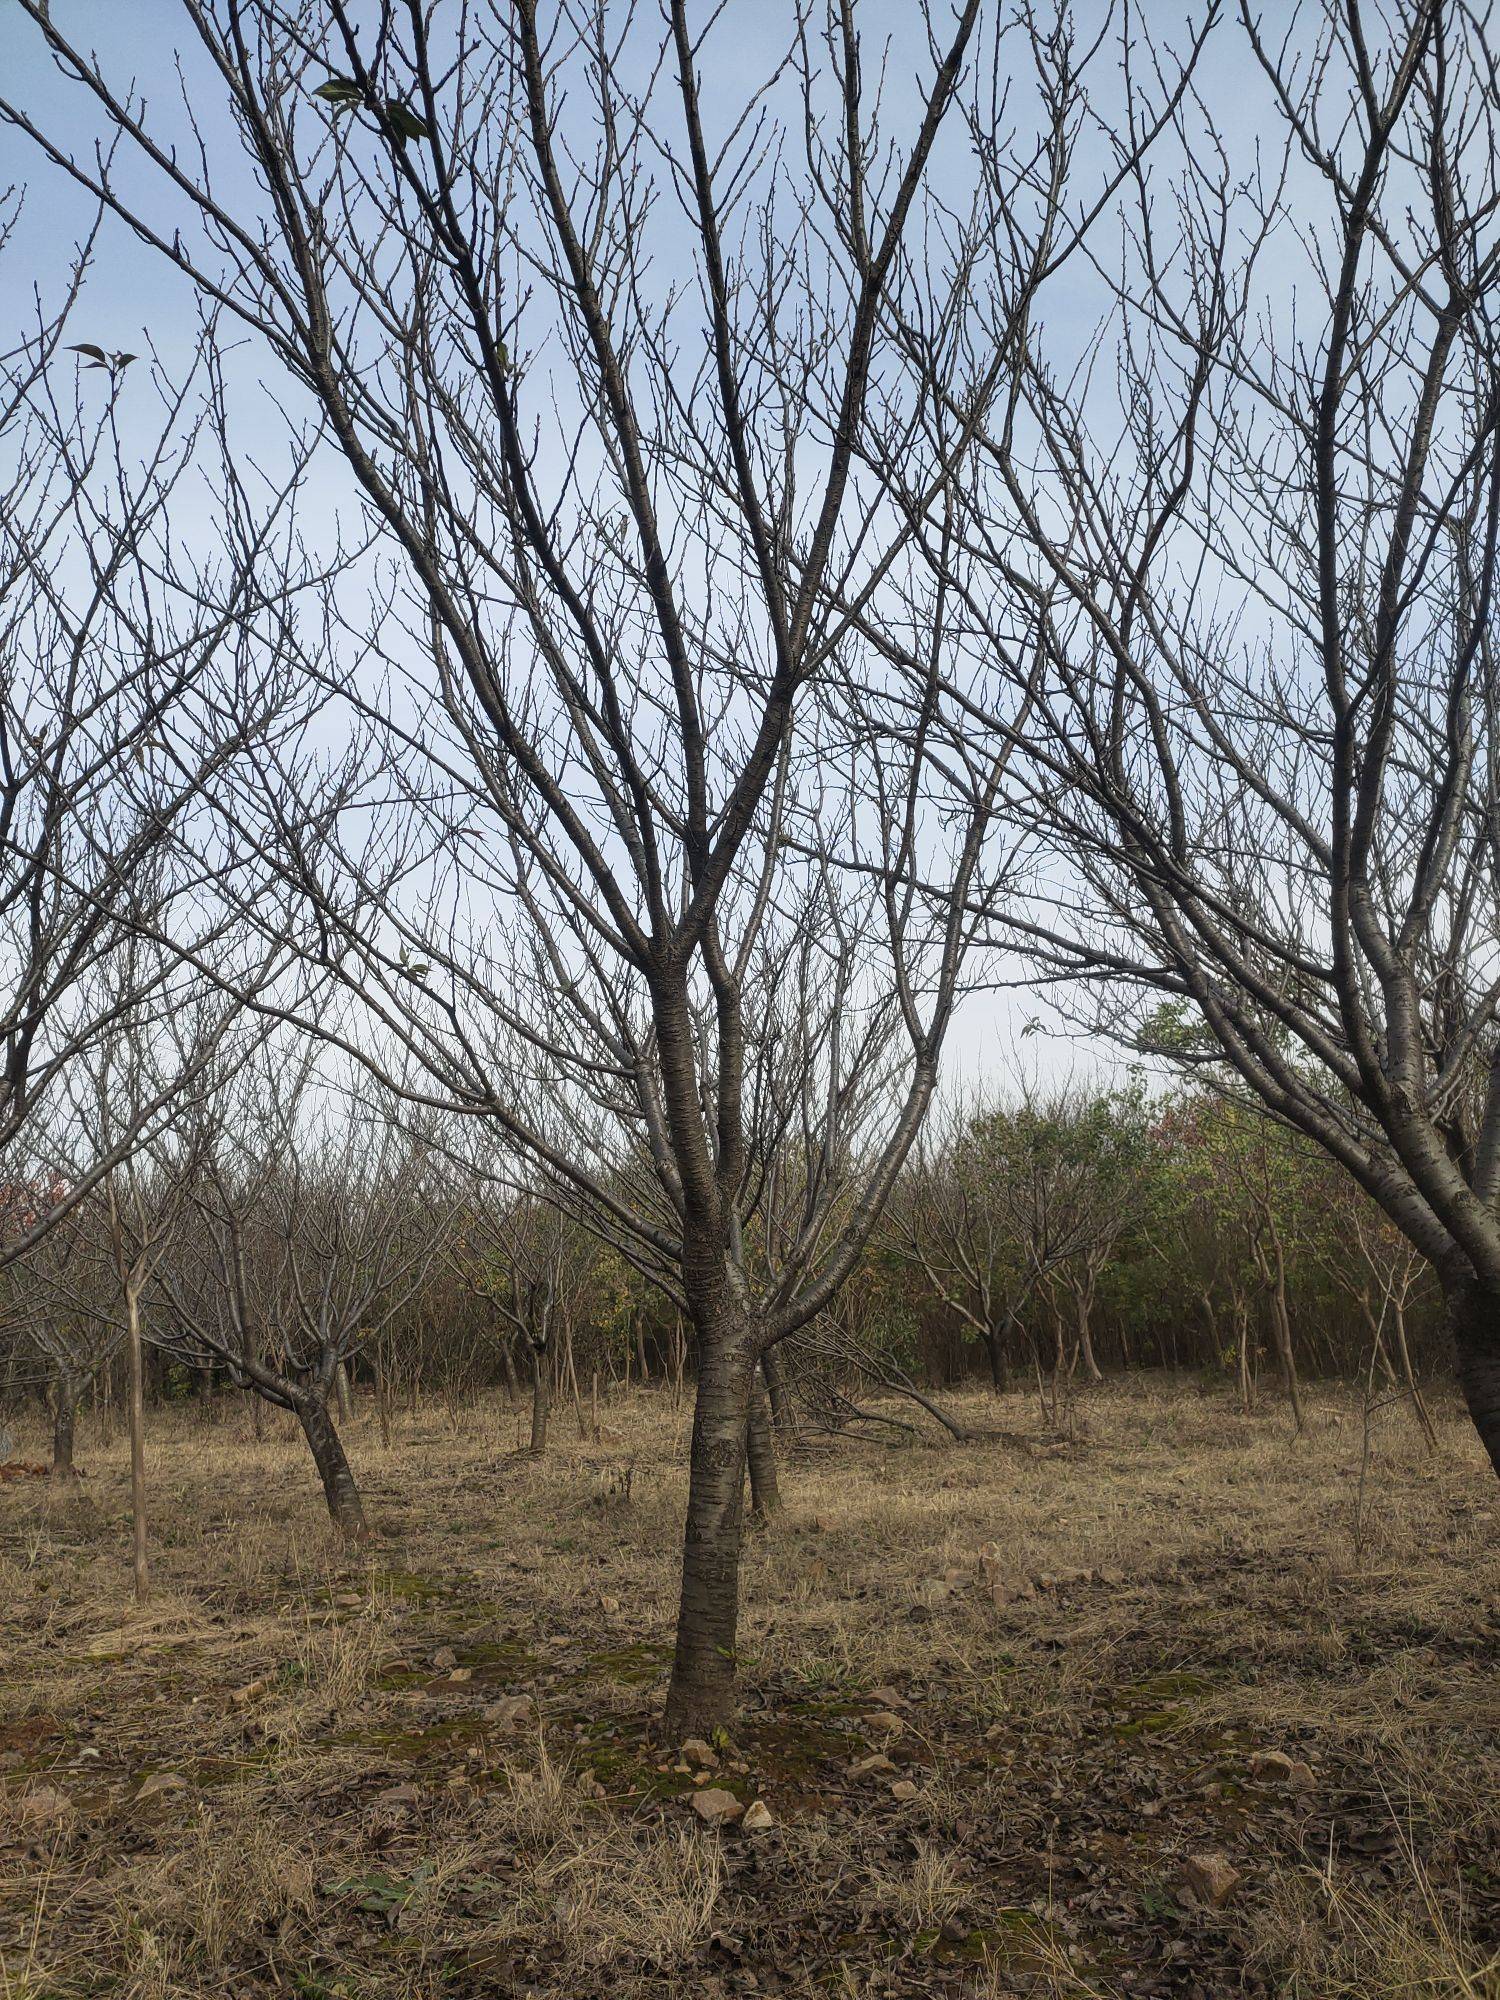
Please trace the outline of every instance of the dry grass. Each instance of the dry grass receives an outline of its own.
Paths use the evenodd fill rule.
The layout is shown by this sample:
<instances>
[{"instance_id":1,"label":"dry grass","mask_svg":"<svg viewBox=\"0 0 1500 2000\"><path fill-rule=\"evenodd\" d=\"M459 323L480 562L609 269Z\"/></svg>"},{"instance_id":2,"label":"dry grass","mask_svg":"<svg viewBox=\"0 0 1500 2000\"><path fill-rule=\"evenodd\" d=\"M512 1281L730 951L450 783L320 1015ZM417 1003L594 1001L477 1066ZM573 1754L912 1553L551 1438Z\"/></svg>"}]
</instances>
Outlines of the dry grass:
<instances>
[{"instance_id":1,"label":"dry grass","mask_svg":"<svg viewBox=\"0 0 1500 2000\"><path fill-rule=\"evenodd\" d=\"M751 1991L1072 1996L1283 1994L1303 2000L1495 2000L1500 1993L1500 1703L1495 1676L1496 1500L1465 1425L1447 1409L1435 1461L1398 1411L1383 1419L1358 1519L1359 1426L1353 1398L1314 1393L1308 1433L1181 1388L1149 1383L1087 1396L1078 1441L1053 1447L1025 1399L962 1398L979 1441L822 1450L785 1468L786 1514L749 1543L742 1639L746 1710L723 1780L773 1807L771 1834L717 1836L698 1827L666 1750L649 1739L668 1660L688 1418L652 1392L607 1408L602 1440L558 1436L545 1460L514 1456L515 1421L501 1406L404 1412L386 1449L369 1414L348 1438L378 1541L353 1555L330 1537L301 1438L274 1422L257 1442L240 1408L152 1421L153 1599L130 1601L124 1443L82 1432L83 1498L6 1488L0 1514L0 2000L177 2000L209 1993L357 2000ZM1224 1912L1196 1909L1179 1888L1182 1855L1202 1846L1230 1854L1245 1880ZM892 1753L916 1798L850 1771L877 1744L864 1719L892 1690L907 1704ZM1251 1778L1250 1756L1271 1747L1310 1763L1313 1785L1294 1794ZM596 1468L627 1449L635 1469L631 1502L598 1504ZM488 1712L516 1694L532 1696L541 1720L512 1731ZM984 1545L998 1550L1001 1602L979 1580ZM39 1786L66 1796L56 1818L27 1808ZM164 1770L185 1782L140 1802L142 1779Z\"/></svg>"}]
</instances>

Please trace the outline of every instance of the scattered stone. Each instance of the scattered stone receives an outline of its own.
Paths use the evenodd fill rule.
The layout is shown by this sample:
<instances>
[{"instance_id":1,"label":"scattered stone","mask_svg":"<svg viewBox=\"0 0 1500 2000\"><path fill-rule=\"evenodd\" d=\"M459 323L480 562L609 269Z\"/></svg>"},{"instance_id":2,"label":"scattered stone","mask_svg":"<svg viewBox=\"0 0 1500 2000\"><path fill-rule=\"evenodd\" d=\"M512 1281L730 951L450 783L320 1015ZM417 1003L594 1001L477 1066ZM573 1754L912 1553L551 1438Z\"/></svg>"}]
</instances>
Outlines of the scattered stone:
<instances>
[{"instance_id":1,"label":"scattered stone","mask_svg":"<svg viewBox=\"0 0 1500 2000\"><path fill-rule=\"evenodd\" d=\"M691 1768L706 1770L718 1769L719 1758L712 1746L703 1738L693 1737L682 1742L679 1752L680 1759Z\"/></svg>"},{"instance_id":2,"label":"scattered stone","mask_svg":"<svg viewBox=\"0 0 1500 2000\"><path fill-rule=\"evenodd\" d=\"M161 1771L152 1774L145 1779L135 1795L134 1803L139 1804L155 1798L181 1792L187 1790L187 1781L177 1772Z\"/></svg>"},{"instance_id":3,"label":"scattered stone","mask_svg":"<svg viewBox=\"0 0 1500 2000\"><path fill-rule=\"evenodd\" d=\"M849 1774L853 1777L861 1777L894 1773L897 1768L893 1761L882 1753L875 1753L851 1765Z\"/></svg>"},{"instance_id":4,"label":"scattered stone","mask_svg":"<svg viewBox=\"0 0 1500 2000\"><path fill-rule=\"evenodd\" d=\"M469 1667L454 1667L448 1677L451 1683L466 1683L472 1680L474 1670Z\"/></svg>"},{"instance_id":5,"label":"scattered stone","mask_svg":"<svg viewBox=\"0 0 1500 2000\"><path fill-rule=\"evenodd\" d=\"M905 1726L903 1719L898 1715L888 1710L882 1710L863 1719L862 1727L866 1733L885 1742L893 1741L903 1733Z\"/></svg>"},{"instance_id":6,"label":"scattered stone","mask_svg":"<svg viewBox=\"0 0 1500 2000\"><path fill-rule=\"evenodd\" d=\"M870 1691L867 1699L871 1705L881 1709L890 1710L908 1709L912 1705L895 1687L882 1686Z\"/></svg>"},{"instance_id":7,"label":"scattered stone","mask_svg":"<svg viewBox=\"0 0 1500 2000\"><path fill-rule=\"evenodd\" d=\"M346 1609L352 1609L359 1608L363 1601L359 1593L351 1590L345 1590L335 1594L332 1601L335 1608Z\"/></svg>"},{"instance_id":8,"label":"scattered stone","mask_svg":"<svg viewBox=\"0 0 1500 2000\"><path fill-rule=\"evenodd\" d=\"M1182 1864L1181 1877L1185 1885L1199 1902L1214 1908L1221 1908L1226 1905L1243 1879L1242 1875L1222 1853L1205 1851L1187 1856Z\"/></svg>"},{"instance_id":9,"label":"scattered stone","mask_svg":"<svg viewBox=\"0 0 1500 2000\"><path fill-rule=\"evenodd\" d=\"M56 1788L44 1786L33 1786L22 1794L18 1804L19 1816L24 1822L39 1823L53 1822L66 1816L73 1809L69 1796Z\"/></svg>"},{"instance_id":10,"label":"scattered stone","mask_svg":"<svg viewBox=\"0 0 1500 2000\"><path fill-rule=\"evenodd\" d=\"M901 1802L908 1802L918 1797L920 1788L910 1779L899 1779L892 1783L890 1788L892 1797Z\"/></svg>"},{"instance_id":11,"label":"scattered stone","mask_svg":"<svg viewBox=\"0 0 1500 2000\"><path fill-rule=\"evenodd\" d=\"M743 1817L746 1808L731 1792L719 1787L708 1787L695 1792L691 1799L692 1808L704 1823L710 1825L732 1824Z\"/></svg>"},{"instance_id":12,"label":"scattered stone","mask_svg":"<svg viewBox=\"0 0 1500 2000\"><path fill-rule=\"evenodd\" d=\"M1091 1583L1095 1580L1095 1572L1090 1569L1063 1569L1035 1574L1034 1581L1036 1588L1045 1592L1052 1592L1062 1588Z\"/></svg>"},{"instance_id":13,"label":"scattered stone","mask_svg":"<svg viewBox=\"0 0 1500 2000\"><path fill-rule=\"evenodd\" d=\"M387 1788L378 1793L371 1802L372 1806L382 1812L391 1813L402 1813L417 1806L421 1799L420 1789L412 1783L401 1783Z\"/></svg>"},{"instance_id":14,"label":"scattered stone","mask_svg":"<svg viewBox=\"0 0 1500 2000\"><path fill-rule=\"evenodd\" d=\"M1026 1577L997 1578L990 1590L992 1602L998 1607L1011 1603L1035 1600L1037 1593L1035 1585Z\"/></svg>"},{"instance_id":15,"label":"scattered stone","mask_svg":"<svg viewBox=\"0 0 1500 2000\"><path fill-rule=\"evenodd\" d=\"M742 1828L747 1831L757 1831L770 1827L773 1823L773 1816L763 1800L755 1799L744 1812L741 1822Z\"/></svg>"},{"instance_id":16,"label":"scattered stone","mask_svg":"<svg viewBox=\"0 0 1500 2000\"><path fill-rule=\"evenodd\" d=\"M535 1722L537 1718L536 1704L529 1695L521 1695L501 1698L488 1704L484 1711L485 1719L495 1723L505 1729L516 1729Z\"/></svg>"},{"instance_id":17,"label":"scattered stone","mask_svg":"<svg viewBox=\"0 0 1500 2000\"><path fill-rule=\"evenodd\" d=\"M438 1649L433 1655L431 1663L434 1669L441 1671L447 1671L457 1666L457 1656L455 1650L451 1647L446 1646Z\"/></svg>"},{"instance_id":18,"label":"scattered stone","mask_svg":"<svg viewBox=\"0 0 1500 2000\"><path fill-rule=\"evenodd\" d=\"M1249 1770L1252 1778L1272 1784L1290 1783L1295 1762L1285 1751L1271 1750L1254 1753L1249 1760Z\"/></svg>"},{"instance_id":19,"label":"scattered stone","mask_svg":"<svg viewBox=\"0 0 1500 2000\"><path fill-rule=\"evenodd\" d=\"M258 1678L232 1692L231 1699L236 1706L244 1706L258 1699L268 1691L269 1683L265 1678Z\"/></svg>"}]
</instances>

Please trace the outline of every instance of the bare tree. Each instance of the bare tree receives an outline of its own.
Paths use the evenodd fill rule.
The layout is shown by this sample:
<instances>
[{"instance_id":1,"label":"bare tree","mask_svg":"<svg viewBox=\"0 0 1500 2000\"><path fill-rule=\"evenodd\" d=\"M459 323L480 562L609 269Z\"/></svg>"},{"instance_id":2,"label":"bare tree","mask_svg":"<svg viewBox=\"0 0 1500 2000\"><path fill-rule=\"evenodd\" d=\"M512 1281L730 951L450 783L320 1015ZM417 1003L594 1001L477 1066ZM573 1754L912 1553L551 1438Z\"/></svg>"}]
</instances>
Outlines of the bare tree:
<instances>
[{"instance_id":1,"label":"bare tree","mask_svg":"<svg viewBox=\"0 0 1500 2000\"><path fill-rule=\"evenodd\" d=\"M370 1531L331 1407L341 1370L410 1306L445 1244L446 1219L425 1190L425 1152L382 1107L348 1099L335 1080L314 1074L311 1056L272 1044L256 1064L241 1063L198 1108L194 1138L195 1175L187 1191L194 1219L162 1280L164 1307L151 1328L154 1343L192 1367L223 1364L236 1386L295 1416L308 1442L334 1526L351 1539L364 1540Z\"/></svg>"},{"instance_id":2,"label":"bare tree","mask_svg":"<svg viewBox=\"0 0 1500 2000\"><path fill-rule=\"evenodd\" d=\"M185 550L168 518L175 498L214 440L183 421L189 396L204 384L208 348L176 384L145 358L69 341L90 243L81 254L64 306L0 359L0 983L0 1172L29 1196L0 1206L0 1260L22 1255L168 1117L182 1078L162 1074L157 1095L134 1104L134 1124L114 1119L104 1154L79 1158L73 1128L51 1161L43 1156L66 1112L69 1078L138 1026L144 1008L164 1017L189 1002L200 975L186 960L196 954L228 990L252 991L294 960L234 921L244 859L200 818L204 788L280 724L305 721L309 700L284 708L288 684L261 648L253 688L244 671L257 621L270 608L258 569L280 515L275 500L254 529L228 518L213 556ZM267 575L288 575L273 557Z\"/></svg>"},{"instance_id":3,"label":"bare tree","mask_svg":"<svg viewBox=\"0 0 1500 2000\"><path fill-rule=\"evenodd\" d=\"M76 1485L75 1445L79 1402L116 1356L123 1330L107 1304L108 1275L87 1264L75 1211L69 1210L63 1223L46 1232L25 1259L12 1261L4 1274L0 1334L11 1351L11 1386L45 1385L52 1416L52 1477L62 1486ZM62 1207L61 1191L47 1189L35 1207ZM16 1235L30 1229L33 1217L24 1213L13 1218L9 1226Z\"/></svg>"},{"instance_id":4,"label":"bare tree","mask_svg":"<svg viewBox=\"0 0 1500 2000\"><path fill-rule=\"evenodd\" d=\"M126 1345L135 1597L143 1602L148 1586L145 1442L145 1305L182 1226L196 1167L189 1122L192 1094L240 1020L238 1004L207 987L190 1005L159 1012L164 980L152 976L143 963L160 954L138 936L127 941L117 970L118 984L132 998L112 1013L110 1038L68 1072L68 1117L52 1139L58 1158L71 1143L93 1183L86 1200L67 1204L67 1225L81 1252L66 1268L54 1266L54 1288L67 1281L73 1310L98 1315Z\"/></svg>"},{"instance_id":5,"label":"bare tree","mask_svg":"<svg viewBox=\"0 0 1500 2000\"><path fill-rule=\"evenodd\" d=\"M1168 1056L1227 1066L1277 1115L1325 1147L1431 1262L1443 1285L1471 1418L1500 1471L1500 1075L1494 590L1500 523L1500 154L1495 143L1500 96L1490 23L1443 0L1403 0L1379 10L1355 0L1347 7L1300 6L1276 35L1246 3L1238 10L1243 116L1221 134L1196 103L1179 108L1176 178L1136 181L1109 310L1075 371L1051 366L1029 334L986 420L961 530L944 546L928 536L935 571L966 601L985 670L1032 697L1019 733L1010 714L991 714L996 737L1021 749L1017 808L1035 829L1033 893L1011 932L1073 984L1081 1014ZM1118 354L1120 420L1094 386L1089 358ZM976 728L975 681L953 680L964 729ZM1166 999L1195 1008L1207 1034L1188 1032Z\"/></svg>"},{"instance_id":6,"label":"bare tree","mask_svg":"<svg viewBox=\"0 0 1500 2000\"><path fill-rule=\"evenodd\" d=\"M993 1154L983 1146L980 1115L974 1106L955 1100L941 1115L930 1119L887 1215L886 1236L901 1257L921 1273L931 1291L983 1345L996 1395L1009 1387L1009 1348L1019 1314L1031 1296L1039 1274L1022 1254L1011 1225L1013 1219L997 1188Z\"/></svg>"},{"instance_id":7,"label":"bare tree","mask_svg":"<svg viewBox=\"0 0 1500 2000\"><path fill-rule=\"evenodd\" d=\"M532 1388L530 1451L538 1455L546 1449L558 1330L575 1314L598 1261L597 1247L567 1214L534 1194L490 1178L454 1202L456 1216L447 1256L472 1291L483 1300L500 1329L502 1342L518 1341L529 1358Z\"/></svg>"},{"instance_id":8,"label":"bare tree","mask_svg":"<svg viewBox=\"0 0 1500 2000\"><path fill-rule=\"evenodd\" d=\"M545 25L533 0L444 23L414 5L182 4L218 102L191 108L204 148L193 177L43 6L22 1L38 31L184 209L182 231L159 230L109 169L43 147L267 344L308 390L402 565L424 664L397 722L420 851L355 867L352 899L306 880L325 926L347 917L335 962L448 1100L483 1113L680 1284L697 1332L699 1376L672 1728L720 1722L732 1695L746 1419L758 1353L819 1310L859 1255L927 1102L959 974L992 775L984 762L945 779L919 725L870 741L833 698L846 676L851 628L824 615L829 588L867 602L908 538L861 461L861 436L874 420L922 445L896 351L881 346L883 300L914 277L906 240L982 9L968 0L924 56L904 147L889 152L862 89L863 52L851 8L835 9L825 50L798 9L769 85L707 108L699 81L703 41L677 0L659 38L645 18L562 4ZM742 1257L747 973L768 931L816 889L829 839L855 837L854 803L874 791L881 822L857 831L871 886L860 941L899 990L906 1073L831 1216L811 1215L769 1297L751 1288ZM525 1113L538 1084L623 1115L654 1176L646 1214L616 1191L614 1162L563 1149ZM963 893L936 906L913 886L917 801L939 785L955 800L947 858ZM269 199L264 213L235 214L216 145L222 131L240 140ZM814 200L780 185L772 166L787 107L801 127ZM443 921L440 886L397 903L384 885L458 870L463 922ZM650 262L663 203L679 209L662 252L689 280L659 285ZM519 1092L492 1052L506 1037L533 1065ZM567 366L549 381L542 357L550 346ZM827 1069L836 1123L842 1065Z\"/></svg>"},{"instance_id":9,"label":"bare tree","mask_svg":"<svg viewBox=\"0 0 1500 2000\"><path fill-rule=\"evenodd\" d=\"M1085 77L1105 46L964 0L911 8L897 21L898 94L873 89L859 7L785 0L783 50L760 81L705 93L700 71L720 47L720 16L532 0L449 15L395 0L180 0L191 60L181 146L82 50L42 0L18 4L132 160L132 176L51 138L13 98L0 111L282 363L309 398L395 562L374 614L351 615L345 644L391 669L379 691L315 660L383 732L403 814L328 868L305 855L294 787L272 783L279 860L317 911L322 951L437 1101L487 1118L686 1304L699 1361L682 1604L667 1722L674 1731L722 1722L732 1699L746 1427L758 1359L825 1308L865 1248L930 1098L971 935L992 905L979 862L1006 750L933 729L954 600L912 557L913 537L953 526L947 495L1010 343L975 362L961 339L973 270L996 249L1010 267L1005 316L1023 325L1033 285L1072 256L1103 201L1064 202ZM771 1104L807 1126L786 1149L798 1202L748 1251L761 1174L749 1139L751 1078L774 1067L764 970L799 959L825 1001L813 1075ZM1035 107L987 154L1004 184L974 207L927 192L937 161L960 161L1022 65L1039 76ZM1161 120L1104 141L1103 188L1121 181ZM948 370L976 390L959 410L934 391ZM139 170L176 213L136 191Z\"/></svg>"}]
</instances>

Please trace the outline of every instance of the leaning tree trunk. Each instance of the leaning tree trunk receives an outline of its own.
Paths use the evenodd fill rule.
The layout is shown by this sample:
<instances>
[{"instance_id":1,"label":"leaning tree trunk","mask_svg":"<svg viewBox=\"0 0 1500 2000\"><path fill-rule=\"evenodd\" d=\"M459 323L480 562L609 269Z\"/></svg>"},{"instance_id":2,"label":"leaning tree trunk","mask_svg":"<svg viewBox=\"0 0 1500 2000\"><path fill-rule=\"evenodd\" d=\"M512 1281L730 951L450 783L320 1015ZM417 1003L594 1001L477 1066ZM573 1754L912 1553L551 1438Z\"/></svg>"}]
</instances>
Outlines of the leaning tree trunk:
<instances>
[{"instance_id":1,"label":"leaning tree trunk","mask_svg":"<svg viewBox=\"0 0 1500 2000\"><path fill-rule=\"evenodd\" d=\"M735 1701L736 1648L747 1436L755 1356L751 1325L743 1317L726 1312L717 1326L698 1325L698 1367L683 1555L682 1586L673 1668L663 1723L670 1740L678 1741L725 1726L731 1718Z\"/></svg>"},{"instance_id":2,"label":"leaning tree trunk","mask_svg":"<svg viewBox=\"0 0 1500 2000\"><path fill-rule=\"evenodd\" d=\"M1469 1413L1496 1473L1500 1476L1500 1293L1486 1289L1467 1276L1444 1286L1449 1322L1455 1343L1458 1379Z\"/></svg>"},{"instance_id":3,"label":"leaning tree trunk","mask_svg":"<svg viewBox=\"0 0 1500 2000\"><path fill-rule=\"evenodd\" d=\"M326 1400L326 1395L315 1389L301 1392L293 1405L317 1467L331 1519L347 1540L364 1541L370 1537L360 1495Z\"/></svg>"},{"instance_id":4,"label":"leaning tree trunk","mask_svg":"<svg viewBox=\"0 0 1500 2000\"><path fill-rule=\"evenodd\" d=\"M776 1445L770 1411L763 1383L761 1369L757 1369L753 1383L747 1427L747 1452L752 1512L763 1521L778 1512L780 1503Z\"/></svg>"},{"instance_id":5,"label":"leaning tree trunk","mask_svg":"<svg viewBox=\"0 0 1500 2000\"><path fill-rule=\"evenodd\" d=\"M74 1463L74 1449L78 1388L76 1376L69 1367L63 1366L59 1371L54 1384L52 1477L61 1484L76 1484L78 1477Z\"/></svg>"},{"instance_id":6,"label":"leaning tree trunk","mask_svg":"<svg viewBox=\"0 0 1500 2000\"><path fill-rule=\"evenodd\" d=\"M535 1455L544 1454L547 1443L550 1409L550 1400L548 1376L548 1356L544 1347L534 1345L531 1349L532 1365L532 1400L530 1452Z\"/></svg>"}]
</instances>

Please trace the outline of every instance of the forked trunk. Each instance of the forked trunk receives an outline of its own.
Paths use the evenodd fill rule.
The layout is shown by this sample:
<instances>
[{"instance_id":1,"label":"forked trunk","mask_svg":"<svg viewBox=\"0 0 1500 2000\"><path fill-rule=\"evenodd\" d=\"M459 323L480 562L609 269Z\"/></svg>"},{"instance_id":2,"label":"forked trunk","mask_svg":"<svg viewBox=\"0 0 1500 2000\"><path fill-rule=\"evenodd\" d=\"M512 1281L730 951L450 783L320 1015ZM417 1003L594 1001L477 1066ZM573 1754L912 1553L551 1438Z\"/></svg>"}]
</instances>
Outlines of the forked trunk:
<instances>
[{"instance_id":1,"label":"forked trunk","mask_svg":"<svg viewBox=\"0 0 1500 2000\"><path fill-rule=\"evenodd\" d=\"M747 1436L754 1358L750 1327L742 1321L699 1330L699 1355L683 1557L682 1590L673 1667L664 1720L669 1741L707 1735L730 1722L735 1700L736 1648Z\"/></svg>"},{"instance_id":2,"label":"forked trunk","mask_svg":"<svg viewBox=\"0 0 1500 2000\"><path fill-rule=\"evenodd\" d=\"M762 1371L757 1369L752 1388L747 1430L747 1451L752 1511L763 1520L779 1512L780 1502L776 1446L770 1411L762 1379Z\"/></svg>"},{"instance_id":3,"label":"forked trunk","mask_svg":"<svg viewBox=\"0 0 1500 2000\"><path fill-rule=\"evenodd\" d=\"M358 1489L324 1396L313 1390L300 1394L294 1407L319 1473L330 1517L345 1539L364 1542L370 1535Z\"/></svg>"},{"instance_id":4,"label":"forked trunk","mask_svg":"<svg viewBox=\"0 0 1500 2000\"><path fill-rule=\"evenodd\" d=\"M1496 1473L1500 1476L1500 1293L1486 1290L1472 1279L1461 1279L1445 1288L1449 1320L1455 1343L1458 1379L1469 1413Z\"/></svg>"},{"instance_id":5,"label":"forked trunk","mask_svg":"<svg viewBox=\"0 0 1500 2000\"><path fill-rule=\"evenodd\" d=\"M533 1347L532 1352L532 1397L530 1451L538 1456L546 1450L550 1409L550 1402L546 1351L539 1347Z\"/></svg>"},{"instance_id":6,"label":"forked trunk","mask_svg":"<svg viewBox=\"0 0 1500 2000\"><path fill-rule=\"evenodd\" d=\"M71 1369L64 1367L59 1372L54 1385L52 1477L61 1484L76 1484L78 1476L74 1464L74 1451L77 1399L77 1381Z\"/></svg>"}]
</instances>

